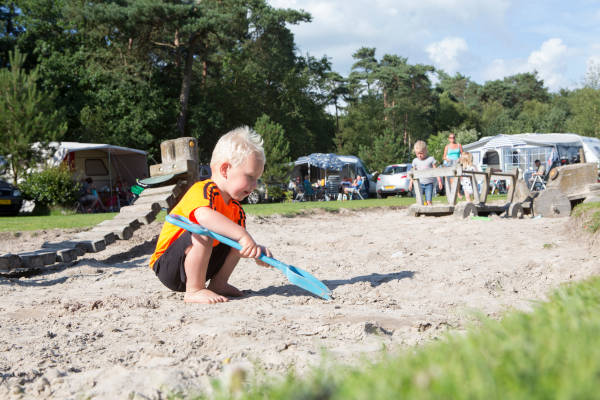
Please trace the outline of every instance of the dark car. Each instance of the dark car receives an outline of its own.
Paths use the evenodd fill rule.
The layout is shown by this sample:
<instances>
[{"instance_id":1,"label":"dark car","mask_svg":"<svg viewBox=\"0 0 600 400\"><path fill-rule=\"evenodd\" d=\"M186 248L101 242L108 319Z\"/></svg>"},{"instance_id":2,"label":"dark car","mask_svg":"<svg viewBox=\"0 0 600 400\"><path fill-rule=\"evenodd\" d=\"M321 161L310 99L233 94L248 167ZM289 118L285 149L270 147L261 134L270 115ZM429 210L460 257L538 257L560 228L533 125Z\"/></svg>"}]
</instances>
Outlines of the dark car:
<instances>
[{"instance_id":1,"label":"dark car","mask_svg":"<svg viewBox=\"0 0 600 400\"><path fill-rule=\"evenodd\" d=\"M15 187L6 181L0 180L0 215L17 215L21 207L23 201L21 196L21 192Z\"/></svg>"}]
</instances>

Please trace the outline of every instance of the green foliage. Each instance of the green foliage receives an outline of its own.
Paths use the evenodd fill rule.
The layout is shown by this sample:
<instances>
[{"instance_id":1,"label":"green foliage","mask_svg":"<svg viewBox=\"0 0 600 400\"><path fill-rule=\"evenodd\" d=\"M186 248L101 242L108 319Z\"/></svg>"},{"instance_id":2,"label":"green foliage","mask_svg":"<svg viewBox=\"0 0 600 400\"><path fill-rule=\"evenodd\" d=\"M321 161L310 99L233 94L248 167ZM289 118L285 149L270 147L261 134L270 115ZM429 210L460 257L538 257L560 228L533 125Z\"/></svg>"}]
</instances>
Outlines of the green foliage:
<instances>
[{"instance_id":1,"label":"green foliage","mask_svg":"<svg viewBox=\"0 0 600 400\"><path fill-rule=\"evenodd\" d=\"M383 354L380 360L373 362L365 361L354 367L328 365L312 371L302 378L289 374L283 379L249 387L243 393L223 394L221 398L252 399L394 399L399 398L416 399L538 399L559 398L563 399L594 398L600 373L600 350L597 333L600 328L600 279L596 277L575 285L564 286L553 293L547 303L538 304L531 313L519 312L508 313L500 322L480 316L480 327L471 326L466 334L447 335L441 340L397 354Z\"/></svg>"},{"instance_id":2,"label":"green foliage","mask_svg":"<svg viewBox=\"0 0 600 400\"><path fill-rule=\"evenodd\" d=\"M270 184L272 185L267 185L267 191L269 199L269 201L274 202L278 202L282 201L286 199L286 194L281 185L279 184Z\"/></svg>"},{"instance_id":3,"label":"green foliage","mask_svg":"<svg viewBox=\"0 0 600 400\"><path fill-rule=\"evenodd\" d=\"M405 162L409 162L410 155L409 153L409 149L403 144L402 137L396 136L392 131L388 129L381 135L375 137L370 146L361 145L358 155L366 164L378 171L383 171L384 167L390 164Z\"/></svg>"},{"instance_id":4,"label":"green foliage","mask_svg":"<svg viewBox=\"0 0 600 400\"><path fill-rule=\"evenodd\" d=\"M36 202L36 205L55 206L66 206L74 204L78 200L80 185L73 182L72 175L68 167L64 165L47 168L40 172L33 172L28 174L25 179L19 186L25 198Z\"/></svg>"},{"instance_id":5,"label":"green foliage","mask_svg":"<svg viewBox=\"0 0 600 400\"><path fill-rule=\"evenodd\" d=\"M265 113L255 122L254 130L262 136L264 143L264 147L266 158L265 170L263 174L264 181L268 183L287 182L290 170L289 164L291 160L289 156L290 152L290 148L289 143L285 137L283 129L280 124L274 123ZM269 191L270 195L276 196Z\"/></svg>"},{"instance_id":6,"label":"green foliage","mask_svg":"<svg viewBox=\"0 0 600 400\"><path fill-rule=\"evenodd\" d=\"M445 131L437 133L436 135L431 135L427 140L428 155L433 157L440 166L443 161L443 156L445 147L448 142L448 134L451 132ZM414 156L414 153L411 148L411 152Z\"/></svg>"},{"instance_id":7,"label":"green foliage","mask_svg":"<svg viewBox=\"0 0 600 400\"><path fill-rule=\"evenodd\" d=\"M466 129L462 128L464 129L457 129L453 131L455 133L456 141L456 142L462 144L460 145L465 145L476 141L480 139L480 134L474 129Z\"/></svg>"},{"instance_id":8,"label":"green foliage","mask_svg":"<svg viewBox=\"0 0 600 400\"><path fill-rule=\"evenodd\" d=\"M600 137L600 89L595 89L588 87L573 91L569 97L569 102L573 115L567 122L568 129L577 133L588 136Z\"/></svg>"},{"instance_id":9,"label":"green foliage","mask_svg":"<svg viewBox=\"0 0 600 400\"><path fill-rule=\"evenodd\" d=\"M10 68L0 69L0 126L2 130L0 137L0 155L8 161L15 185L26 169L40 162L48 146L48 142L59 138L66 130L66 124L61 119L57 110L51 111L53 96L45 94L38 90L36 82L38 73L36 69L28 73L22 68L26 58L18 49L10 53ZM38 146L33 147L33 142L39 142Z\"/></svg>"}]
</instances>

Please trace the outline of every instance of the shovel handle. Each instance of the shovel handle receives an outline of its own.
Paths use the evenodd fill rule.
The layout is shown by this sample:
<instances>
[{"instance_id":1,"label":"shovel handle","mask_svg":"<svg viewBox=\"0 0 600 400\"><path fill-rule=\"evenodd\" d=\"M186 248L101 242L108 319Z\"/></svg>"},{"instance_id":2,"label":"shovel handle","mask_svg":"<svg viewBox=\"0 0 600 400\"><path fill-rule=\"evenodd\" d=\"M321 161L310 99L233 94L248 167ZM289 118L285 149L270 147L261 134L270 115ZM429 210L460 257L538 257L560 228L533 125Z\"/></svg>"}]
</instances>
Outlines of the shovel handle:
<instances>
[{"instance_id":1,"label":"shovel handle","mask_svg":"<svg viewBox=\"0 0 600 400\"><path fill-rule=\"evenodd\" d=\"M177 226L181 227L194 233L211 237L229 246L238 250L242 250L242 246L236 241L228 237L219 234L192 222L185 217L175 214L170 214L165 217L167 221ZM261 253L258 259L284 272L290 267L278 260Z\"/></svg>"}]
</instances>

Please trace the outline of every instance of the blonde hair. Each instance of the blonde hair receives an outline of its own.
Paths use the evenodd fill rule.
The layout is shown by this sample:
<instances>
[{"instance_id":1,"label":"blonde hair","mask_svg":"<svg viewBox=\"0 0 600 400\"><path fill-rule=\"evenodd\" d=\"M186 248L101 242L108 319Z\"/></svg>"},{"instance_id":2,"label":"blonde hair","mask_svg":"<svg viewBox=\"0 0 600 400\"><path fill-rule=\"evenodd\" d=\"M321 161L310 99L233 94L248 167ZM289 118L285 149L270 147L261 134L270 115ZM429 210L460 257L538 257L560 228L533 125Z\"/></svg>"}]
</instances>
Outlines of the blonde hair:
<instances>
[{"instance_id":1,"label":"blonde hair","mask_svg":"<svg viewBox=\"0 0 600 400\"><path fill-rule=\"evenodd\" d=\"M473 165L473 157L471 153L469 152L463 152L460 157L460 164L464 167L469 167Z\"/></svg>"},{"instance_id":2,"label":"blonde hair","mask_svg":"<svg viewBox=\"0 0 600 400\"><path fill-rule=\"evenodd\" d=\"M413 149L414 149L414 153L416 154L419 152L425 152L426 155L427 153L427 145L425 141L419 140L416 142L415 143Z\"/></svg>"},{"instance_id":3,"label":"blonde hair","mask_svg":"<svg viewBox=\"0 0 600 400\"><path fill-rule=\"evenodd\" d=\"M225 162L229 162L234 167L241 165L251 154L255 154L264 164L266 160L263 147L263 140L260 135L253 130L246 126L242 126L231 131L221 136L214 148L210 164L213 170L217 169L219 164Z\"/></svg>"}]
</instances>

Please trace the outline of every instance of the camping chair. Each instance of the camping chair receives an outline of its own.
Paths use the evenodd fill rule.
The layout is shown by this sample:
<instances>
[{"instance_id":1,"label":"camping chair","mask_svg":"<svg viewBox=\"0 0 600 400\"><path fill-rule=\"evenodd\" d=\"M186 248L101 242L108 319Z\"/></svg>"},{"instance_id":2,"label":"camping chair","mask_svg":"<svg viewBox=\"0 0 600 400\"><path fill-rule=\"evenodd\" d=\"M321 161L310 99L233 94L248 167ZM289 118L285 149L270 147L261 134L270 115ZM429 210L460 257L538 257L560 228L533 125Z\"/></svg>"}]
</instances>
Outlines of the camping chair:
<instances>
[{"instance_id":1,"label":"camping chair","mask_svg":"<svg viewBox=\"0 0 600 400\"><path fill-rule=\"evenodd\" d=\"M304 199L308 198L308 202L314 200L315 192L310 182L305 180L302 184L302 188L304 192Z\"/></svg>"},{"instance_id":2,"label":"camping chair","mask_svg":"<svg viewBox=\"0 0 600 400\"><path fill-rule=\"evenodd\" d=\"M530 191L536 191L545 190L546 188L545 180L546 176L536 175L535 174L532 180L531 178L531 182Z\"/></svg>"},{"instance_id":3,"label":"camping chair","mask_svg":"<svg viewBox=\"0 0 600 400\"><path fill-rule=\"evenodd\" d=\"M332 175L327 178L325 192L325 200L329 201L330 200L337 199L341 193L340 192L341 178L337 175Z\"/></svg>"},{"instance_id":4,"label":"camping chair","mask_svg":"<svg viewBox=\"0 0 600 400\"><path fill-rule=\"evenodd\" d=\"M349 200L353 200L354 195L357 195L361 200L365 200L361 193L363 189L365 183L365 179L362 179L360 185L357 187L350 187L346 189L346 193L348 196Z\"/></svg>"}]
</instances>

